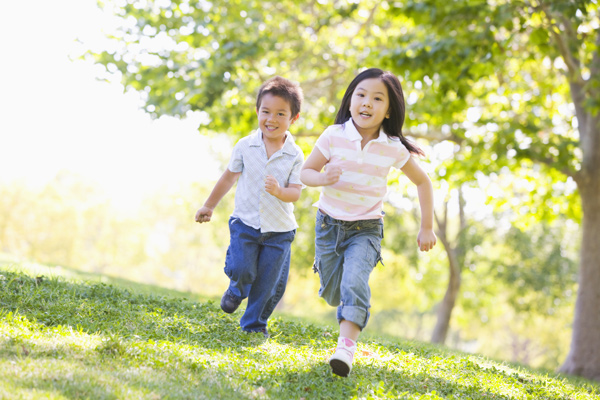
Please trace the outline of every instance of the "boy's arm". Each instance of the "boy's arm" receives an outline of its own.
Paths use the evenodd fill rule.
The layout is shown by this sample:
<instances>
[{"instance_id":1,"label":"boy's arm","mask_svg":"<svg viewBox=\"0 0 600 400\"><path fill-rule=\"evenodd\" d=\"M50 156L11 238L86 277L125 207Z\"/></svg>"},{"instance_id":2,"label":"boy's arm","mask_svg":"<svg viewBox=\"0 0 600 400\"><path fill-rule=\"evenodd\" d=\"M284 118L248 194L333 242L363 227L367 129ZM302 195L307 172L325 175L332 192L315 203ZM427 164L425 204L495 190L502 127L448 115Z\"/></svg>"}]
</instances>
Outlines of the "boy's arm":
<instances>
[{"instance_id":1,"label":"boy's arm","mask_svg":"<svg viewBox=\"0 0 600 400\"><path fill-rule=\"evenodd\" d=\"M201 223L210 221L213 211L220 201L233 186L242 172L232 172L227 168L216 184L208 198L203 205L197 212L195 217L195 221Z\"/></svg>"},{"instance_id":2,"label":"boy's arm","mask_svg":"<svg viewBox=\"0 0 600 400\"><path fill-rule=\"evenodd\" d=\"M431 181L428 176L412 157L411 157L401 169L404 174L417 186L419 200L421 212L421 227L417 239L418 245L421 251L428 251L434 247L437 241L433 228L433 189Z\"/></svg>"},{"instance_id":3,"label":"boy's arm","mask_svg":"<svg viewBox=\"0 0 600 400\"><path fill-rule=\"evenodd\" d=\"M342 169L338 166L328 165L328 161L319 149L315 147L304 164L301 173L301 181L308 186L327 186L338 182L342 173ZM322 168L325 167L325 171L321 173Z\"/></svg>"},{"instance_id":4,"label":"boy's arm","mask_svg":"<svg viewBox=\"0 0 600 400\"><path fill-rule=\"evenodd\" d=\"M297 201L300 197L303 186L301 183L292 183L289 181L299 182L300 178L300 174L304 159L302 152L299 149L292 167L288 178L286 187L281 187L275 177L271 175L267 175L265 178L265 191L279 199L281 201L291 203Z\"/></svg>"},{"instance_id":5,"label":"boy's arm","mask_svg":"<svg viewBox=\"0 0 600 400\"><path fill-rule=\"evenodd\" d=\"M289 184L288 187L281 187L276 179L272 175L267 175L265 179L265 191L270 194L276 197L280 200L284 202L293 202L297 201L300 197L302 188L302 185L296 184Z\"/></svg>"}]
</instances>

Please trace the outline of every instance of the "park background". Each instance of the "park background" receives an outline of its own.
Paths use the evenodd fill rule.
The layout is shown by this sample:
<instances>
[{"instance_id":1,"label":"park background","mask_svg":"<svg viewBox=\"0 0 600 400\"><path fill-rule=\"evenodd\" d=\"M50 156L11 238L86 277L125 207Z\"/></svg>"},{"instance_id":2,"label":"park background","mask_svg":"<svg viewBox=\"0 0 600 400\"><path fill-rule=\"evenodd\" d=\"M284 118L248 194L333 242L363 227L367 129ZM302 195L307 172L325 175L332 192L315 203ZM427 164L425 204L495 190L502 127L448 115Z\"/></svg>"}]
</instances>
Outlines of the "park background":
<instances>
[{"instance_id":1,"label":"park background","mask_svg":"<svg viewBox=\"0 0 600 400\"><path fill-rule=\"evenodd\" d=\"M307 155L319 134L333 120L344 89L360 68L375 66L394 71L401 79L407 101L406 135L416 140L428 155L421 161L434 182L439 245L431 252L419 253L415 245L419 213L415 190L399 172L391 177L385 217L384 263L372 274L372 314L369 331L443 344L458 349L547 369L559 369L574 346L573 326L582 267L598 288L598 260L582 249L583 237L599 248L600 235L583 235L584 216L599 216L598 206L583 214L581 189L598 197L598 157L586 157L586 152L598 151L598 45L599 19L596 1L487 2L479 1L331 2L266 2L107 1L103 11L92 1L4 3L0 26L3 53L12 56L0 66L0 154L0 249L3 259L31 262L124 278L219 298L227 284L222 268L228 241L227 219L233 207L233 192L224 199L210 224L196 225L192 218L225 166L234 142L255 127L254 98L261 81L277 73L300 83L306 96L301 118L291 131ZM333 310L317 297L318 279L312 272L315 189L306 188L295 209L300 228L295 242L289 286L278 310L320 322L334 319ZM597 345L599 312L594 308L587 329L589 345Z\"/></svg>"}]
</instances>

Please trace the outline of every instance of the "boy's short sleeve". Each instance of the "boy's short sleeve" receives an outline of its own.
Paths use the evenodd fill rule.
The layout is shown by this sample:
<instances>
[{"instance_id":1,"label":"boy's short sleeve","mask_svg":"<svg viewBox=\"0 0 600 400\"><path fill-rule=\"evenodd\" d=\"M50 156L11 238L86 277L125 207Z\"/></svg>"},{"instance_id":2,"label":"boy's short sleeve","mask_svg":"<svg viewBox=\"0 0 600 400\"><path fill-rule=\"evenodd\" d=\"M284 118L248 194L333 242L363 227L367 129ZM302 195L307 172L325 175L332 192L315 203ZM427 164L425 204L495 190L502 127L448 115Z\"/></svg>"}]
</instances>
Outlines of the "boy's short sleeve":
<instances>
[{"instance_id":1,"label":"boy's short sleeve","mask_svg":"<svg viewBox=\"0 0 600 400\"><path fill-rule=\"evenodd\" d=\"M301 171L304 161L304 157L302 152L298 147L298 154L295 160L289 177L288 184L295 184L302 185L302 187L305 187L300 178Z\"/></svg>"},{"instance_id":2,"label":"boy's short sleeve","mask_svg":"<svg viewBox=\"0 0 600 400\"><path fill-rule=\"evenodd\" d=\"M330 152L331 134L332 130L331 127L330 127L325 130L317 140L315 145L321 152L326 159L329 160L331 156Z\"/></svg>"},{"instance_id":3,"label":"boy's short sleeve","mask_svg":"<svg viewBox=\"0 0 600 400\"><path fill-rule=\"evenodd\" d=\"M243 160L241 147L241 143L238 141L234 147L232 151L232 153L230 161L228 165L228 168L230 171L235 173L242 172L243 168Z\"/></svg>"}]
</instances>

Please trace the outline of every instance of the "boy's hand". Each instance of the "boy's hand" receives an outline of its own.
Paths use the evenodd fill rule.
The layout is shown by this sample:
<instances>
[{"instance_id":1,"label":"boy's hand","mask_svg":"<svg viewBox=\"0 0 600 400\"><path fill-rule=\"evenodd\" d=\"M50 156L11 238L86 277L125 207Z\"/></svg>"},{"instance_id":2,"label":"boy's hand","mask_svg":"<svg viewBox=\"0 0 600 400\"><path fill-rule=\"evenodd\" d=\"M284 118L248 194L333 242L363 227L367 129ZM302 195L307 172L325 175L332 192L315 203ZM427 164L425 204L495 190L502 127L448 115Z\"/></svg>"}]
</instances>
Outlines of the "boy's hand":
<instances>
[{"instance_id":1,"label":"boy's hand","mask_svg":"<svg viewBox=\"0 0 600 400\"><path fill-rule=\"evenodd\" d=\"M325 186L331 185L339 181L341 175L343 171L341 167L336 165L325 164L324 171L321 175L323 179L322 185Z\"/></svg>"},{"instance_id":2,"label":"boy's hand","mask_svg":"<svg viewBox=\"0 0 600 400\"><path fill-rule=\"evenodd\" d=\"M268 174L265 178L265 191L270 194L277 197L279 196L280 186L276 178Z\"/></svg>"},{"instance_id":3,"label":"boy's hand","mask_svg":"<svg viewBox=\"0 0 600 400\"><path fill-rule=\"evenodd\" d=\"M437 241L436 236L432 229L421 229L418 235L417 240L418 245L420 250L427 252L432 249L435 245Z\"/></svg>"},{"instance_id":4,"label":"boy's hand","mask_svg":"<svg viewBox=\"0 0 600 400\"><path fill-rule=\"evenodd\" d=\"M205 206L202 206L197 212L195 216L195 221L199 223L208 222L211 220L212 212L213 214L213 209L211 209Z\"/></svg>"}]
</instances>

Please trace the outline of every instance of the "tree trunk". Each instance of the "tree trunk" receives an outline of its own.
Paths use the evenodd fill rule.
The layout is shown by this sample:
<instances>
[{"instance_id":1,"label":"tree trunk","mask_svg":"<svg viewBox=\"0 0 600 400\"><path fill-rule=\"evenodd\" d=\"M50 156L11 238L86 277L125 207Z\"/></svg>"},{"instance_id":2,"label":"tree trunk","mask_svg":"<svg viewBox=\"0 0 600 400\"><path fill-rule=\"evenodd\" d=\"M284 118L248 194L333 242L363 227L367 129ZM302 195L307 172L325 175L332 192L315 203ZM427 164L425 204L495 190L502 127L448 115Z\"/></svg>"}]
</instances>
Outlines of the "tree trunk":
<instances>
[{"instance_id":1,"label":"tree trunk","mask_svg":"<svg viewBox=\"0 0 600 400\"><path fill-rule=\"evenodd\" d=\"M448 333L450 323L451 315L457 299L460 288L461 280L461 269L458 263L458 258L455 249L446 247L449 261L449 268L450 272L449 277L448 287L442 302L439 304L437 314L437 320L432 335L431 342L440 344L444 344ZM447 246L446 242L442 241L445 247Z\"/></svg>"},{"instance_id":2,"label":"tree trunk","mask_svg":"<svg viewBox=\"0 0 600 400\"><path fill-rule=\"evenodd\" d=\"M453 310L460 290L461 280L461 264L464 260L464 246L461 242L462 237L466 227L466 220L464 212L464 208L465 202L462 193L460 187L458 191L459 199L459 208L460 228L459 233L456 238L454 247L450 242L447 232L447 203L445 204L444 217L441 221L436 217L438 228L438 237L445 249L448 256L449 266L449 277L448 286L444 297L438 306L436 324L433 331L431 339L432 343L444 344L448 334L451 316Z\"/></svg>"},{"instance_id":3,"label":"tree trunk","mask_svg":"<svg viewBox=\"0 0 600 400\"><path fill-rule=\"evenodd\" d=\"M581 197L583 211L581 253L581 258L579 272L579 285L576 303L570 351L564 363L560 368L560 372L576 375L595 380L600 380L600 177L598 173L599 165L594 173L588 174L586 178L578 179L578 185Z\"/></svg>"}]
</instances>

